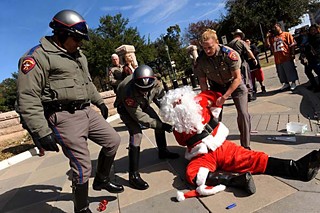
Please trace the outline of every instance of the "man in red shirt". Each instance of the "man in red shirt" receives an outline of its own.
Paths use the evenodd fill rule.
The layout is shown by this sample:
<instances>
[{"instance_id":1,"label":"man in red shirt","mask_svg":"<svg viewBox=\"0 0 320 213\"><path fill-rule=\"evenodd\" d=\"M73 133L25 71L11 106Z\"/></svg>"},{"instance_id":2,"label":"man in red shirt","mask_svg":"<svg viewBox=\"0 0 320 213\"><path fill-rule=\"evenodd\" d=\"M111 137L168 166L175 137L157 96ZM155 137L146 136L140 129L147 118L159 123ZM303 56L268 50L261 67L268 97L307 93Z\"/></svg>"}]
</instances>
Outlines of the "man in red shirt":
<instances>
[{"instance_id":1,"label":"man in red shirt","mask_svg":"<svg viewBox=\"0 0 320 213\"><path fill-rule=\"evenodd\" d=\"M270 47L273 53L277 71L278 77L280 81L283 85L280 90L285 90L289 88L293 91L296 87L296 80L298 80L298 76L296 68L294 62L295 55L294 51L294 47L296 43L292 35L288 32L283 32L279 23L276 23L273 27L271 32L267 32L266 45L268 48ZM288 83L291 82L291 85Z\"/></svg>"}]
</instances>

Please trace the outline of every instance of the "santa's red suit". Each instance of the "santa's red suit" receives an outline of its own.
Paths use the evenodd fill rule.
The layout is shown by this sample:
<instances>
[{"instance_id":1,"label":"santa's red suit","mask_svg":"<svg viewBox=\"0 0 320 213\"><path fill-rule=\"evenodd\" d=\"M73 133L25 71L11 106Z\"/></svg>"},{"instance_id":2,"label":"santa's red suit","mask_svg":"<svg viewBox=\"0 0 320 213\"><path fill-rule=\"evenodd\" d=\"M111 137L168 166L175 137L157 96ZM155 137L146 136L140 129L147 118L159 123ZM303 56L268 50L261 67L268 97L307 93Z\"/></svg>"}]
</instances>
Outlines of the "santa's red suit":
<instances>
[{"instance_id":1,"label":"santa's red suit","mask_svg":"<svg viewBox=\"0 0 320 213\"><path fill-rule=\"evenodd\" d=\"M268 155L262 152L248 150L226 139L229 133L228 129L223 123L215 121L219 116L221 108L216 106L216 100L222 94L211 91L205 91L193 96L193 101L190 93L194 93L189 87L184 87L169 92L162 103L162 112L165 121L173 123L174 129L174 135L178 143L183 146L187 146L185 157L190 161L186 169L186 178L189 183L198 186L197 190L193 192L193 196L214 194L219 191L224 190L225 187L220 186L214 190L205 186L205 183L208 173L218 170L243 173L245 172L258 173L264 173L267 165ZM190 120L198 120L188 117L198 113L201 115L202 124L190 124ZM196 112L188 112L188 106L199 105L201 108L192 107ZM185 122L188 127L184 129L181 123ZM193 183L196 177L197 182Z\"/></svg>"}]
</instances>

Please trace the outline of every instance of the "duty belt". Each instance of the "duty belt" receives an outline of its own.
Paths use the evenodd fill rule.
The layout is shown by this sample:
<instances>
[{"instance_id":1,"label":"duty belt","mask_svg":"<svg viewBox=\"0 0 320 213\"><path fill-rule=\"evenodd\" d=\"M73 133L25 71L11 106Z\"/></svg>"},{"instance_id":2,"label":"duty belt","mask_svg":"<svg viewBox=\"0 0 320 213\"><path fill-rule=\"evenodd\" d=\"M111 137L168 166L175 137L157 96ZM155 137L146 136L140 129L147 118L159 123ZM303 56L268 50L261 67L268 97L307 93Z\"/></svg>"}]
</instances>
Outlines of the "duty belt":
<instances>
[{"instance_id":1,"label":"duty belt","mask_svg":"<svg viewBox=\"0 0 320 213\"><path fill-rule=\"evenodd\" d=\"M204 126L204 130L199 134L197 134L189 138L186 142L186 143L188 147L192 147L194 144L211 134L212 132L219 123L218 122L212 115L211 118L209 122Z\"/></svg>"},{"instance_id":2,"label":"duty belt","mask_svg":"<svg viewBox=\"0 0 320 213\"><path fill-rule=\"evenodd\" d=\"M72 113L76 111L77 110L81 110L89 106L90 106L90 104L89 102L81 101L70 101L72 102L65 103L53 102L43 103L44 107L46 111L53 112L68 111Z\"/></svg>"}]
</instances>

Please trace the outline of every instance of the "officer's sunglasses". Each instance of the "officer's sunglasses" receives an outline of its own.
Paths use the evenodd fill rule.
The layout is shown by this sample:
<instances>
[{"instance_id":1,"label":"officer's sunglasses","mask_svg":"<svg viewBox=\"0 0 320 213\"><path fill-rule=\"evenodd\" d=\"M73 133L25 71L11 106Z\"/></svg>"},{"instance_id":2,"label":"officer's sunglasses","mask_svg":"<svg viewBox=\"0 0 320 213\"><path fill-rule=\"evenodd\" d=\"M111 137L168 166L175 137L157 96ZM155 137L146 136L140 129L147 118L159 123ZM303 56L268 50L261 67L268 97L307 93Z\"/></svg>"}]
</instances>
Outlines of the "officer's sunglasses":
<instances>
[{"instance_id":1,"label":"officer's sunglasses","mask_svg":"<svg viewBox=\"0 0 320 213\"><path fill-rule=\"evenodd\" d=\"M76 34L72 34L74 35L71 35L71 37L74 41L78 43L82 41L83 39L83 37Z\"/></svg>"}]
</instances>

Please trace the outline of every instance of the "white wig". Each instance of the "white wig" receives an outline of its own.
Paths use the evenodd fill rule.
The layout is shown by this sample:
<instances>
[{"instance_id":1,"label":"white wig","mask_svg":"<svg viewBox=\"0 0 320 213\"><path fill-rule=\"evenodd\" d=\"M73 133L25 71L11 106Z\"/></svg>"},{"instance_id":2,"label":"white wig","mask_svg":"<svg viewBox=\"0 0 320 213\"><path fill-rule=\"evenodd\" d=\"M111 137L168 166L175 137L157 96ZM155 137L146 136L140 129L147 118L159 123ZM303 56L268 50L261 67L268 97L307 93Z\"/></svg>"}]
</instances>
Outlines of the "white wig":
<instances>
[{"instance_id":1,"label":"white wig","mask_svg":"<svg viewBox=\"0 0 320 213\"><path fill-rule=\"evenodd\" d=\"M201 133L204 127L202 123L203 119L202 114L202 108L199 103L200 100L198 100L195 98L197 94L194 92L190 86L183 86L185 87L174 89L176 90L171 90L162 98L161 105L160 114L164 121L169 123L173 125L176 131L180 133L184 132L188 134L194 132Z\"/></svg>"}]
</instances>

